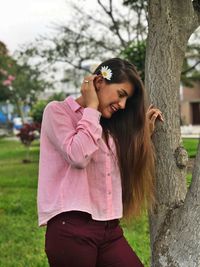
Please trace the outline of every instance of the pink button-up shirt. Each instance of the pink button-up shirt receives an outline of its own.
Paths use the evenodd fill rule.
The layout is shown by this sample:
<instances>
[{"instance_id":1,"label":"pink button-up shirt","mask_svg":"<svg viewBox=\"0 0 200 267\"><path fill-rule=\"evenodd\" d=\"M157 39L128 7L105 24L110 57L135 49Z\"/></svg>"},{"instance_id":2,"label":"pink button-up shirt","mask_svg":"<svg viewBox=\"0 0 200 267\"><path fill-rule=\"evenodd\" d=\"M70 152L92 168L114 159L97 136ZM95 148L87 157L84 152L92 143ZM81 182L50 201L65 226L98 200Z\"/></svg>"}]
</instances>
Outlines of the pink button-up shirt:
<instances>
[{"instance_id":1,"label":"pink button-up shirt","mask_svg":"<svg viewBox=\"0 0 200 267\"><path fill-rule=\"evenodd\" d=\"M93 219L98 220L109 220L122 218L122 193L120 173L116 154L116 150L113 138L109 135L110 152L102 138L102 128L99 122L101 114L99 111L89 107L85 108L82 107L70 96L63 101L53 101L48 104L44 111L41 132L38 189L38 194L37 199L39 226L45 225L49 219L62 212L73 210L85 211L91 214Z\"/></svg>"}]
</instances>

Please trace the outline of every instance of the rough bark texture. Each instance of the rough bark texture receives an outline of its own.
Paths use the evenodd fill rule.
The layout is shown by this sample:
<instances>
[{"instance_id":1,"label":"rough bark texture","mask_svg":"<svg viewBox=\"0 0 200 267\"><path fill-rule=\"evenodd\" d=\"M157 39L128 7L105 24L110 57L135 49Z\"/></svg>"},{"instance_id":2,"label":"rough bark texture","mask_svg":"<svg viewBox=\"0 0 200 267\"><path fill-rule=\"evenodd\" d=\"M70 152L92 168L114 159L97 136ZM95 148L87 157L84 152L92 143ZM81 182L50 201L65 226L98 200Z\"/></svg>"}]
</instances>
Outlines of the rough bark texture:
<instances>
[{"instance_id":1,"label":"rough bark texture","mask_svg":"<svg viewBox=\"0 0 200 267\"><path fill-rule=\"evenodd\" d=\"M162 111L165 122L157 124L157 129L154 134L153 139L157 155L156 174L157 200L157 204L153 214L149 215L151 247L152 253L151 266L156 267L200 267L200 145L199 147L190 188L187 191L186 180L186 167L188 158L187 153L181 145L179 104L179 89L181 69L188 40L190 36L199 25L200 17L200 0L193 1L189 0L149 0L149 30L145 71L146 78L145 82L147 90L149 91L150 103L154 104Z\"/></svg>"}]
</instances>

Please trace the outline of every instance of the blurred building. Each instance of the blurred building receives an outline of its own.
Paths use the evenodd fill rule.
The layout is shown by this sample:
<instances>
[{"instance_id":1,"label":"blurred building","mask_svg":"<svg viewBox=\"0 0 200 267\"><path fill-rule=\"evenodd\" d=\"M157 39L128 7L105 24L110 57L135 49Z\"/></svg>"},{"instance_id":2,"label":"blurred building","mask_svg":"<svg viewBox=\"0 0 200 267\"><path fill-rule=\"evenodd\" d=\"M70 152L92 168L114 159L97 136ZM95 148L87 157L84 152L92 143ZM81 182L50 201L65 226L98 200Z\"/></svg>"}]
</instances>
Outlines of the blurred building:
<instances>
[{"instance_id":1,"label":"blurred building","mask_svg":"<svg viewBox=\"0 0 200 267\"><path fill-rule=\"evenodd\" d=\"M194 84L194 87L182 87L181 85L180 92L180 104L181 116L181 120L183 125L190 125L188 124L195 125L200 125L200 81Z\"/></svg>"}]
</instances>

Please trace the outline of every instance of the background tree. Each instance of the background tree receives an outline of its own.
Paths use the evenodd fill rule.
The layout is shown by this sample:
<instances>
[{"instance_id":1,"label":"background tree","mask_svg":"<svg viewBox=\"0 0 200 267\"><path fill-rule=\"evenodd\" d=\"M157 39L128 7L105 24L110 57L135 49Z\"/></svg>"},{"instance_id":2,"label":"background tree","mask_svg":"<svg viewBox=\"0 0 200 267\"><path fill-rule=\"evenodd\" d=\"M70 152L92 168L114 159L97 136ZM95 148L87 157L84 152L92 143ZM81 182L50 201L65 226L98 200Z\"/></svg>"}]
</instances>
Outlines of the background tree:
<instances>
[{"instance_id":1,"label":"background tree","mask_svg":"<svg viewBox=\"0 0 200 267\"><path fill-rule=\"evenodd\" d=\"M6 46L3 42L0 41L0 55L7 55L8 54L8 50Z\"/></svg>"},{"instance_id":2,"label":"background tree","mask_svg":"<svg viewBox=\"0 0 200 267\"><path fill-rule=\"evenodd\" d=\"M0 54L0 90L1 92L0 97L0 101L10 100L11 103L15 104L18 113L24 122L23 107L25 104L29 104L30 106L36 101L39 92L43 91L49 84L42 79L40 73L39 69L36 67L32 67L27 63L19 59L15 59L9 55L5 45L3 50L3 45L0 45L0 51L3 51Z\"/></svg>"},{"instance_id":3,"label":"background tree","mask_svg":"<svg viewBox=\"0 0 200 267\"><path fill-rule=\"evenodd\" d=\"M126 59L134 63L137 67L137 69L144 83L145 79L145 63L146 45L146 41L139 41L137 42L133 42L123 50L122 50L120 55L125 59Z\"/></svg>"},{"instance_id":4,"label":"background tree","mask_svg":"<svg viewBox=\"0 0 200 267\"><path fill-rule=\"evenodd\" d=\"M54 67L56 63L63 63L62 68L66 70L66 75L69 80L77 82L75 86L80 85L80 76L83 76L85 72L91 71L88 67L88 61L92 64L92 59L96 62L100 62L110 57L121 56L125 55L124 49L125 50L132 46L133 41L136 48L138 42L144 41L147 35L146 28L147 23L145 19L145 14L142 9L138 9L134 10L122 5L117 8L114 2L110 0L106 3L102 1L98 1L98 10L95 10L95 16L93 15L94 11L89 10L85 11L81 8L80 3L76 4L70 1L69 4L73 6L74 14L71 21L66 25L55 25L56 33L56 37L44 37L38 39L37 43L31 43L20 56L36 57L36 56L41 58L41 64L44 69ZM72 68L74 73L70 75ZM140 68L141 64L136 67ZM138 54L142 54L140 50ZM135 48L135 55L137 51Z\"/></svg>"},{"instance_id":5,"label":"background tree","mask_svg":"<svg viewBox=\"0 0 200 267\"><path fill-rule=\"evenodd\" d=\"M58 71L63 68L66 74L66 78L63 82L73 81L75 87L80 87L80 77L84 76L86 72L91 71L88 67L87 62L93 60L100 62L110 57L123 57L131 61L135 64L144 81L144 65L146 41L148 29L147 24L148 15L147 0L125 0L117 3L111 0L105 1L97 0L98 7L95 11L95 16L93 16L94 11L87 8L86 12L81 6L81 1L77 4L68 0L68 5L72 6L74 13L71 20L65 25L54 25L56 32L55 37L40 37L36 43L30 44L21 54L21 56L35 57L39 57L41 60L42 69L48 69L49 73L53 68L55 73L55 64L59 63ZM193 76L197 81L197 74L191 75L195 70L198 65L199 58L194 57L194 48L187 56L186 62L183 66L183 72L181 78L184 84L188 84L192 85L191 81Z\"/></svg>"},{"instance_id":6,"label":"background tree","mask_svg":"<svg viewBox=\"0 0 200 267\"><path fill-rule=\"evenodd\" d=\"M8 99L10 94L9 90L7 90L7 86L11 84L12 84L13 79L15 79L15 78L10 71L9 73L8 69L10 69L13 63L13 61L10 56L9 56L7 47L6 46L3 42L0 41L0 90L1 92L0 97L0 101Z\"/></svg>"},{"instance_id":7,"label":"background tree","mask_svg":"<svg viewBox=\"0 0 200 267\"><path fill-rule=\"evenodd\" d=\"M150 102L156 105L163 113L165 120L164 124L158 123L153 139L157 155L156 168L157 179L156 180L157 205L152 215L149 216L151 233L152 266L195 267L200 266L200 207L199 203L200 195L200 144L199 146L192 177L192 181L188 190L186 184L186 175L187 153L182 146L180 131L179 106L179 92L180 76L188 41L191 35L200 23L200 0L191 1L167 0L165 1L149 0L148 13L149 28L146 57L145 80L146 86L149 90Z\"/></svg>"}]
</instances>

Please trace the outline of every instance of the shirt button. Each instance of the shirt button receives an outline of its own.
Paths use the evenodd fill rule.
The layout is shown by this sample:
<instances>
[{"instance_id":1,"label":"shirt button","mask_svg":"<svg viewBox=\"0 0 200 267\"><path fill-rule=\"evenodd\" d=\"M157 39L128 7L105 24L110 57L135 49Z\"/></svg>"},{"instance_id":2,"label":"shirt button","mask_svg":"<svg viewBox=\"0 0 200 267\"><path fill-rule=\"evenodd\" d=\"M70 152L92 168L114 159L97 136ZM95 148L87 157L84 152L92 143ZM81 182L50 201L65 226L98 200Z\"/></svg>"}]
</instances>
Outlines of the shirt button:
<instances>
[{"instance_id":1,"label":"shirt button","mask_svg":"<svg viewBox=\"0 0 200 267\"><path fill-rule=\"evenodd\" d=\"M110 196L111 192L111 191L109 191L108 193Z\"/></svg>"},{"instance_id":2,"label":"shirt button","mask_svg":"<svg viewBox=\"0 0 200 267\"><path fill-rule=\"evenodd\" d=\"M110 173L107 173L108 176L110 176Z\"/></svg>"},{"instance_id":3,"label":"shirt button","mask_svg":"<svg viewBox=\"0 0 200 267\"><path fill-rule=\"evenodd\" d=\"M85 157L86 158L89 156L86 154Z\"/></svg>"},{"instance_id":4,"label":"shirt button","mask_svg":"<svg viewBox=\"0 0 200 267\"><path fill-rule=\"evenodd\" d=\"M107 153L107 157L108 156L111 154Z\"/></svg>"}]
</instances>

